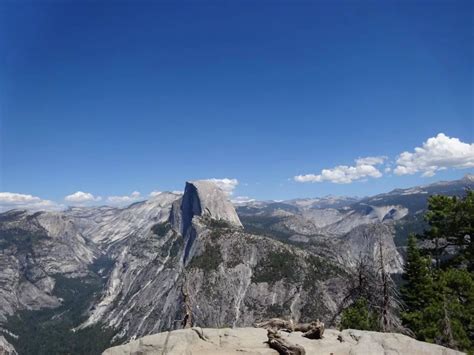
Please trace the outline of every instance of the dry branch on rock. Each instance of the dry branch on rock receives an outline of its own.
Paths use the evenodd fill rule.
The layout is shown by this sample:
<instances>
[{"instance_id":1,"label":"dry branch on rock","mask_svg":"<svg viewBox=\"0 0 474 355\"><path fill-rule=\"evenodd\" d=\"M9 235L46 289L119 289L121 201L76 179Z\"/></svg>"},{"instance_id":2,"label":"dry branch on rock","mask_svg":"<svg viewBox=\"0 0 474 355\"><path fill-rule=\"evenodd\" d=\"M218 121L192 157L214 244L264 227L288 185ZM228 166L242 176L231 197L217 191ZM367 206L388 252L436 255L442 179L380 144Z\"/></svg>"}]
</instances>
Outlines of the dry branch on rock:
<instances>
[{"instance_id":1,"label":"dry branch on rock","mask_svg":"<svg viewBox=\"0 0 474 355\"><path fill-rule=\"evenodd\" d=\"M289 332L297 331L304 332L303 336L310 339L321 339L323 336L325 327L324 323L320 322L319 319L310 323L299 323L295 324L292 320L288 321L283 319L277 318L272 318L270 320L255 324L256 327L263 328L270 330L276 331L281 330Z\"/></svg>"},{"instance_id":2,"label":"dry branch on rock","mask_svg":"<svg viewBox=\"0 0 474 355\"><path fill-rule=\"evenodd\" d=\"M272 318L272 319L260 323L256 323L255 326L259 328L270 329L277 331L278 330L283 330L291 332L296 330L295 329L294 323L292 320L288 321L283 319L277 318Z\"/></svg>"},{"instance_id":3,"label":"dry branch on rock","mask_svg":"<svg viewBox=\"0 0 474 355\"><path fill-rule=\"evenodd\" d=\"M277 351L281 355L305 355L306 353L304 347L300 345L296 344L291 344L286 340L282 338L280 334L276 331L268 328L267 333L268 340L267 342L271 348Z\"/></svg>"},{"instance_id":4,"label":"dry branch on rock","mask_svg":"<svg viewBox=\"0 0 474 355\"><path fill-rule=\"evenodd\" d=\"M310 327L309 328L302 336L311 339L321 339L323 336L325 328L324 323L318 320L315 322L310 323Z\"/></svg>"}]
</instances>

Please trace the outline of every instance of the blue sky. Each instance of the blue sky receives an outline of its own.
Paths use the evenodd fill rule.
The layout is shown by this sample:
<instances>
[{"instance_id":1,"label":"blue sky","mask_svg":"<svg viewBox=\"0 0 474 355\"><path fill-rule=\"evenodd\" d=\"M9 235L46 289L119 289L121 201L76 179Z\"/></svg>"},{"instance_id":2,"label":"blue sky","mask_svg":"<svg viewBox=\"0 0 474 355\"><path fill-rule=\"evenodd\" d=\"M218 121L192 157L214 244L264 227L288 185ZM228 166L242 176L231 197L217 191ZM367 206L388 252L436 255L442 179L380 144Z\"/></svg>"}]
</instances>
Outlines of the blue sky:
<instances>
[{"instance_id":1,"label":"blue sky","mask_svg":"<svg viewBox=\"0 0 474 355\"><path fill-rule=\"evenodd\" d=\"M280 199L331 194L366 195L437 180L458 178L473 169L473 3L469 1L255 1L195 1L174 2L62 1L3 1L0 6L0 35L1 161L0 192L25 194L64 203L64 196L80 191L96 196L124 196L138 190L145 197L151 190L181 190L188 179L221 178L238 179L233 196L248 196L260 199ZM372 165L382 174L357 172L344 182L319 177L323 170L342 165L357 167L356 158L386 156L383 165ZM450 139L436 140L422 155L407 157L412 172L398 175L393 170L401 152L411 152L442 132ZM312 182L297 182L295 176L313 174Z\"/></svg>"}]
</instances>

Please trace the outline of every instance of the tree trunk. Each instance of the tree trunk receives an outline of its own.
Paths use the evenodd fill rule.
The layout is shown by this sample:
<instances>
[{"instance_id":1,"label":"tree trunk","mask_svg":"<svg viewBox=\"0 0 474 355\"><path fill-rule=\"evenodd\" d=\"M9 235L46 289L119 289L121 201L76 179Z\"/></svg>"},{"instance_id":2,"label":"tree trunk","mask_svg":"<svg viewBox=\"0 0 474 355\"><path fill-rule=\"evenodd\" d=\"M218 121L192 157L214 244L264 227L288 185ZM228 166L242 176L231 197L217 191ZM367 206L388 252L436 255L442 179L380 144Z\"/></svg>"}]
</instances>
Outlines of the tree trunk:
<instances>
[{"instance_id":1,"label":"tree trunk","mask_svg":"<svg viewBox=\"0 0 474 355\"><path fill-rule=\"evenodd\" d=\"M187 288L187 282L185 278L185 280L181 290L183 298L184 308L185 313L184 317L182 321L182 327L186 329L187 328L191 328L193 325L192 308L190 299L189 294Z\"/></svg>"}]
</instances>

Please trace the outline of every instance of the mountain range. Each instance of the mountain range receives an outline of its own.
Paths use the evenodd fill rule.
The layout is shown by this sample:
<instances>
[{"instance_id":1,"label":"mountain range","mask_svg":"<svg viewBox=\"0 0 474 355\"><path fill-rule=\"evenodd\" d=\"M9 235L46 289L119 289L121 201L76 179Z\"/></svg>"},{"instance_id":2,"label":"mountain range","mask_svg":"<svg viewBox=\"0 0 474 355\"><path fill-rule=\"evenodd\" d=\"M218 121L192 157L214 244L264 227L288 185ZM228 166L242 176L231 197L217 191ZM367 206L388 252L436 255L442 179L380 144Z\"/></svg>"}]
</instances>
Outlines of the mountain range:
<instances>
[{"instance_id":1,"label":"mountain range","mask_svg":"<svg viewBox=\"0 0 474 355\"><path fill-rule=\"evenodd\" d=\"M341 197L308 198L283 201L253 201L233 205L226 194L210 181L187 181L183 194L164 192L146 201L138 202L124 208L102 207L73 207L63 211L40 211L12 210L0 214L0 308L0 334L21 353L29 353L47 337L64 339L50 341L59 347L76 346L78 338L96 339L97 348L89 349L89 353L99 352L108 346L165 330L177 329L187 322L204 327L245 326L273 317L288 317L303 322L318 318L329 324L335 320L346 293L347 281L362 257L377 258L379 253L384 253L385 269L394 274L402 272L404 247L408 233L421 231L425 227L423 217L428 197L434 194L463 195L466 189L474 189L474 175L466 175L463 179L404 189L365 198Z\"/></svg>"}]
</instances>

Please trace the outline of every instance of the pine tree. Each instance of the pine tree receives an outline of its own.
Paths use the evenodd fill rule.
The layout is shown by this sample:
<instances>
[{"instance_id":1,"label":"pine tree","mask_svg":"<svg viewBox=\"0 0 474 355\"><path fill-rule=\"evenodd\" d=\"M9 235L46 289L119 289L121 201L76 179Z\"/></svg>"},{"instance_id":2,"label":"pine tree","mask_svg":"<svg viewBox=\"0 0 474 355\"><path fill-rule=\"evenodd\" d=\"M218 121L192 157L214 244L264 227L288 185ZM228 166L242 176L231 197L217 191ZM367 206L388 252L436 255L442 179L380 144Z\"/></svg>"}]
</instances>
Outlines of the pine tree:
<instances>
[{"instance_id":1,"label":"pine tree","mask_svg":"<svg viewBox=\"0 0 474 355\"><path fill-rule=\"evenodd\" d=\"M429 258L425 257L417 246L417 241L414 235L409 237L404 277L405 283L402 288L402 294L405 307L402 317L404 324L412 331L419 340L427 341L474 353L474 297L473 248L472 244L474 212L474 193L470 190L465 198L459 199L454 197L436 196L430 198L426 218L431 228L419 238L431 240L432 246L426 250L434 254L436 264L432 266ZM451 246L449 253L445 251Z\"/></svg>"},{"instance_id":2,"label":"pine tree","mask_svg":"<svg viewBox=\"0 0 474 355\"><path fill-rule=\"evenodd\" d=\"M472 274L465 270L452 268L441 272L436 284L437 298L437 302L442 310L438 324L437 324L439 332L435 335L434 340L436 343L445 344L449 347L474 351L474 279Z\"/></svg>"},{"instance_id":3,"label":"pine tree","mask_svg":"<svg viewBox=\"0 0 474 355\"><path fill-rule=\"evenodd\" d=\"M360 297L350 306L343 311L340 324L340 329L355 329L377 331L379 330L379 328L376 314L370 309L368 302L364 297Z\"/></svg>"},{"instance_id":4,"label":"pine tree","mask_svg":"<svg viewBox=\"0 0 474 355\"><path fill-rule=\"evenodd\" d=\"M474 271L474 191L468 191L466 196L460 199L455 196L431 196L428 202L428 210L425 216L426 220L431 228L419 237L431 240L433 244L431 248L433 254L436 260L436 266L439 268L448 248L455 247L458 253L455 258L449 257L451 266L456 266L465 265L470 271Z\"/></svg>"},{"instance_id":5,"label":"pine tree","mask_svg":"<svg viewBox=\"0 0 474 355\"><path fill-rule=\"evenodd\" d=\"M402 286L401 291L406 311L403 316L406 321L407 313L412 313L424 309L430 301L433 296L433 282L430 267L430 262L429 258L422 256L420 250L417 245L417 241L415 235L409 235L406 261L404 267L404 273L403 278L406 283ZM417 327L414 324L410 324L410 328L414 331Z\"/></svg>"},{"instance_id":6,"label":"pine tree","mask_svg":"<svg viewBox=\"0 0 474 355\"><path fill-rule=\"evenodd\" d=\"M418 247L416 237L412 233L408 240L407 257L404 268L404 273L403 277L405 282L401 289L402 298L404 303L405 309L402 314L402 318L404 325L417 335L420 340L424 340L421 334L422 330L426 325L424 319L424 310L433 301L433 282L430 267L430 263L428 258L422 256Z\"/></svg>"}]
</instances>

